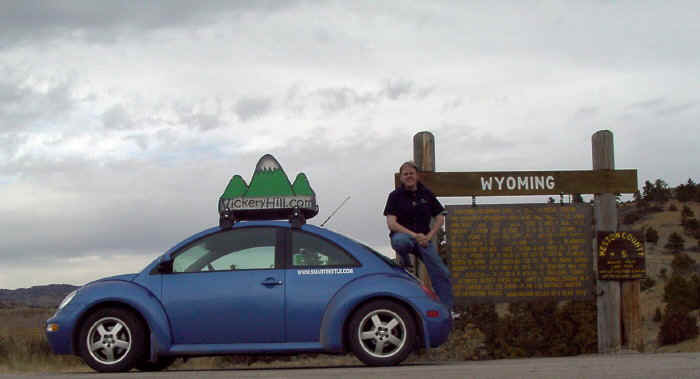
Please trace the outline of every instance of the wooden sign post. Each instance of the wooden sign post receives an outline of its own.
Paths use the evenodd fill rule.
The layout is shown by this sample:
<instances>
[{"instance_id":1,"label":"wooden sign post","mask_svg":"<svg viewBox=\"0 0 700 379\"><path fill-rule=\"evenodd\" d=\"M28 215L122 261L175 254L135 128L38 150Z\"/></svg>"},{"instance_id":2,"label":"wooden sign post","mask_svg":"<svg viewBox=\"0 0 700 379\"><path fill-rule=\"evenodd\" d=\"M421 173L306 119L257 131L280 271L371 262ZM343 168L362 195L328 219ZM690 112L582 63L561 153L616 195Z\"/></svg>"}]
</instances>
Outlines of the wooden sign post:
<instances>
[{"instance_id":1,"label":"wooden sign post","mask_svg":"<svg viewBox=\"0 0 700 379\"><path fill-rule=\"evenodd\" d=\"M416 134L413 139L413 159L420 172L424 173L430 173L435 171L435 146L434 137L432 133L424 131ZM415 256L411 254L410 257L414 261L414 265L417 269L416 274L428 287L432 288L432 284L426 268L422 261L416 262ZM433 243L438 246L437 235L433 239Z\"/></svg>"},{"instance_id":2,"label":"wooden sign post","mask_svg":"<svg viewBox=\"0 0 700 379\"><path fill-rule=\"evenodd\" d=\"M597 302L598 348L599 353L607 353L619 351L621 347L622 341L620 312L621 308L620 291L620 282L612 280L599 280L597 284L598 295ZM607 191L598 191L595 195L595 231L617 231L617 214L616 199L614 193ZM614 170L614 154L612 133L608 131L598 131L592 137L592 151L593 169L597 171Z\"/></svg>"},{"instance_id":3,"label":"wooden sign post","mask_svg":"<svg viewBox=\"0 0 700 379\"><path fill-rule=\"evenodd\" d=\"M617 232L616 193L634 193L637 189L637 170L614 170L613 137L611 131L598 131L592 137L593 171L531 171L509 172L435 172L435 138L430 132L420 132L413 137L414 160L419 169L421 181L437 196L489 196L556 195L573 194L594 194L595 232ZM509 220L508 229L517 231L503 241L489 237L488 250L477 252L481 256L503 247L511 251L514 239L527 250L527 257L516 258L512 253L501 253L505 260L483 267L502 269L527 265L529 274L501 281L498 288L490 288L491 278L482 271L486 293L499 293L514 297L518 294L543 298L567 296L570 292L584 297L588 296L585 283L587 274L574 264L582 261L578 252L586 250L595 258L597 249L582 249L571 243L580 239L566 236L578 227L591 227L580 224L581 214L570 219L537 215L524 209L515 211L484 210L500 220ZM644 346L639 303L639 279L627 280L598 280L595 289L597 307L598 349L601 354L620 351L624 338L631 349L642 351ZM477 233L467 239L451 237L448 230L451 257L455 250L463 253L481 249L470 245L472 240L485 239ZM465 233L467 225L473 225L471 216L484 217L465 208L453 224L452 232ZM459 265L451 267L453 271L457 268L475 269L479 262L467 262L467 256L459 256ZM532 248L527 241L537 241L537 238L547 238L549 246ZM481 288L481 283L464 289L463 294ZM428 279L424 267L419 269L419 276ZM460 277L466 283L474 283L474 278ZM557 236L540 233L543 227ZM395 173L395 186L400 186L399 175ZM562 239L562 247L556 247L556 238ZM556 286L574 287L573 292ZM506 224L500 221L499 228ZM543 277L538 272L547 273Z\"/></svg>"}]
</instances>

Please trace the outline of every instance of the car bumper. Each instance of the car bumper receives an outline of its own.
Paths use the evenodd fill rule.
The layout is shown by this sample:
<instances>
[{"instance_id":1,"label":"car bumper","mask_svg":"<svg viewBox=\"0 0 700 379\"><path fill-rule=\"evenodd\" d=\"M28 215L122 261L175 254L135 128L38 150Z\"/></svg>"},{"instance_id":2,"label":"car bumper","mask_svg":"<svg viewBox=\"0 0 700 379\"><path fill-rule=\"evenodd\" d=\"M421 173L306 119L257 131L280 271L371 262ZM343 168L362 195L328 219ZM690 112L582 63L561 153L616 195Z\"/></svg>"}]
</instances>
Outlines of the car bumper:
<instances>
[{"instance_id":1,"label":"car bumper","mask_svg":"<svg viewBox=\"0 0 700 379\"><path fill-rule=\"evenodd\" d=\"M448 310L446 313L446 317L432 318L426 318L425 325L427 332L426 345L432 348L438 347L447 341L452 328L452 319Z\"/></svg>"},{"instance_id":2,"label":"car bumper","mask_svg":"<svg viewBox=\"0 0 700 379\"><path fill-rule=\"evenodd\" d=\"M425 348L432 348L440 346L447 341L452 328L452 317L449 309L441 303L425 297L413 299L413 303L416 305L422 319L423 325Z\"/></svg>"},{"instance_id":3,"label":"car bumper","mask_svg":"<svg viewBox=\"0 0 700 379\"><path fill-rule=\"evenodd\" d=\"M76 324L77 318L76 306L73 304L69 304L59 310L50 318L44 324L44 330L51 350L56 354L74 354L75 350L73 346L73 342L74 328ZM50 325L53 328L49 329Z\"/></svg>"}]
</instances>

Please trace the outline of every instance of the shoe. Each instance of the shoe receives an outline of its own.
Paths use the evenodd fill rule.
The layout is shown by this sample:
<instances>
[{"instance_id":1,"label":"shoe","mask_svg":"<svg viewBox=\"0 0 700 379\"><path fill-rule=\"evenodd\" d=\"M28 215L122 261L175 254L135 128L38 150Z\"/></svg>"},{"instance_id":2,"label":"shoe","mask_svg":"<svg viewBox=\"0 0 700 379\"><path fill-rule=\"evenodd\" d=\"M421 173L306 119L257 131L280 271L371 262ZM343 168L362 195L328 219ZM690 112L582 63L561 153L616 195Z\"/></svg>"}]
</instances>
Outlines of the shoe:
<instances>
[{"instance_id":1,"label":"shoe","mask_svg":"<svg viewBox=\"0 0 700 379\"><path fill-rule=\"evenodd\" d=\"M453 320L458 319L461 317L461 313L457 312L451 311L451 317Z\"/></svg>"}]
</instances>

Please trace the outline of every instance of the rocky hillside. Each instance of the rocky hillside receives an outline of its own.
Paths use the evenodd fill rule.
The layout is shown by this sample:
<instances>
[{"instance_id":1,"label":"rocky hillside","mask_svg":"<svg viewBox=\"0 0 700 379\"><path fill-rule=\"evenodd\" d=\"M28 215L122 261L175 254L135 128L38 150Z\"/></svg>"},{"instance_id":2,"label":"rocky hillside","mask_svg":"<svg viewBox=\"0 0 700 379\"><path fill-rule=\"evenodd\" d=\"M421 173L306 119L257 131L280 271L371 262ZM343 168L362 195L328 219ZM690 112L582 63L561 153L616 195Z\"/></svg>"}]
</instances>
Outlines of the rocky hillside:
<instances>
[{"instance_id":1,"label":"rocky hillside","mask_svg":"<svg viewBox=\"0 0 700 379\"><path fill-rule=\"evenodd\" d=\"M651 279L641 293L640 299L643 324L646 334L646 351L700 351L700 338L696 338L678 345L660 347L657 339L660 322L653 319L657 309L664 311L666 304L663 299L664 288L672 273L671 262L676 254L683 252L700 264L700 251L699 242L691 231L682 225L682 212L684 207L688 207L696 217L700 216L700 203L691 201L685 202L680 202L674 199L657 206L658 210L648 213L639 211L640 207L634 202L622 205L619 212L622 230L636 230L647 231L650 227L658 233L658 242L646 242L646 260L647 276ZM683 238L683 248L678 252L674 253L668 245L670 237L675 233ZM628 217L625 223L625 216L630 214L636 214L641 217ZM700 265L696 265L695 270L700 271Z\"/></svg>"},{"instance_id":2,"label":"rocky hillside","mask_svg":"<svg viewBox=\"0 0 700 379\"><path fill-rule=\"evenodd\" d=\"M0 289L0 308L23 307L56 308L65 295L78 287L66 284L49 284L51 285L34 286L30 288L22 288L13 290L5 289Z\"/></svg>"}]
</instances>

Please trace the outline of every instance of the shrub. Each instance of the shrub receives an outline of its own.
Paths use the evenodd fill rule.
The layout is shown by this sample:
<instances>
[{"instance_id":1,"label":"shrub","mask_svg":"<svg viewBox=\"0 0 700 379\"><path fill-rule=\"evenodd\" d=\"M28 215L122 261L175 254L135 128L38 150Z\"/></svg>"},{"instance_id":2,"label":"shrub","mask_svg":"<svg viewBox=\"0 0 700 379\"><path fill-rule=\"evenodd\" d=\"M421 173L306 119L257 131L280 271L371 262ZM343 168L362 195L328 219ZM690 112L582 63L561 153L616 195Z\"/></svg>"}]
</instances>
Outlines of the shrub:
<instances>
[{"instance_id":1,"label":"shrub","mask_svg":"<svg viewBox=\"0 0 700 379\"><path fill-rule=\"evenodd\" d=\"M653 184L649 180L645 181L643 188L643 197L645 200L663 203L670 199L672 195L671 190L668 186L666 182L661 179L657 179Z\"/></svg>"},{"instance_id":2,"label":"shrub","mask_svg":"<svg viewBox=\"0 0 700 379\"><path fill-rule=\"evenodd\" d=\"M491 357L490 351L487 347L487 340L493 341L495 332L501 323L495 308L495 304L471 304L466 306L456 306L455 310L461 313L461 317L455 320L453 326L453 330L447 342L442 346L437 349L437 354L443 359L456 359L460 360L465 359L479 359Z\"/></svg>"},{"instance_id":3,"label":"shrub","mask_svg":"<svg viewBox=\"0 0 700 379\"><path fill-rule=\"evenodd\" d=\"M674 257L671 263L671 267L674 274L678 274L684 276L690 275L695 271L696 265L696 261L688 255L684 253L677 253Z\"/></svg>"},{"instance_id":4,"label":"shrub","mask_svg":"<svg viewBox=\"0 0 700 379\"><path fill-rule=\"evenodd\" d=\"M7 358L9 354L9 350L7 344L7 338L0 335L0 363L4 363L4 362Z\"/></svg>"},{"instance_id":5,"label":"shrub","mask_svg":"<svg viewBox=\"0 0 700 379\"><path fill-rule=\"evenodd\" d=\"M683 220L687 219L692 218L695 216L693 211L687 206L689 205L684 205L681 214L681 219Z\"/></svg>"},{"instance_id":6,"label":"shrub","mask_svg":"<svg viewBox=\"0 0 700 379\"><path fill-rule=\"evenodd\" d=\"M682 276L674 272L671 278L665 285L663 299L669 307L686 309L688 310L698 308L698 290L696 284L686 279Z\"/></svg>"},{"instance_id":7,"label":"shrub","mask_svg":"<svg viewBox=\"0 0 700 379\"><path fill-rule=\"evenodd\" d=\"M487 346L494 358L544 356L558 356L597 352L596 306L594 301L570 301L559 307L556 302L539 301L526 303L515 303L509 304L509 314L505 316L493 335L493 339L487 341Z\"/></svg>"},{"instance_id":8,"label":"shrub","mask_svg":"<svg viewBox=\"0 0 700 379\"><path fill-rule=\"evenodd\" d=\"M646 231L645 236L646 241L652 243L656 244L658 241L659 237L658 233L653 227L649 227Z\"/></svg>"},{"instance_id":9,"label":"shrub","mask_svg":"<svg viewBox=\"0 0 700 379\"><path fill-rule=\"evenodd\" d=\"M637 213L627 213L623 218L623 224L628 225L633 224L641 219L641 216Z\"/></svg>"},{"instance_id":10,"label":"shrub","mask_svg":"<svg viewBox=\"0 0 700 379\"><path fill-rule=\"evenodd\" d=\"M698 189L698 185L693 182L691 178L689 178L687 183L679 185L675 190L675 196L679 201L684 202L689 201L696 200L700 192Z\"/></svg>"},{"instance_id":11,"label":"shrub","mask_svg":"<svg viewBox=\"0 0 700 379\"><path fill-rule=\"evenodd\" d=\"M674 344L689 339L697 337L698 333L697 321L696 317L690 317L687 309L670 307L667 305L666 309L658 335L658 340L661 345Z\"/></svg>"},{"instance_id":12,"label":"shrub","mask_svg":"<svg viewBox=\"0 0 700 379\"><path fill-rule=\"evenodd\" d=\"M676 232L674 232L669 236L667 244L664 247L668 249L671 253L677 253L683 250L684 250L684 239Z\"/></svg>"},{"instance_id":13,"label":"shrub","mask_svg":"<svg viewBox=\"0 0 700 379\"><path fill-rule=\"evenodd\" d=\"M686 219L684 223L682 224L686 233L690 235L694 235L695 231L699 230L700 228L700 224L697 219L693 217L694 218L690 218Z\"/></svg>"},{"instance_id":14,"label":"shrub","mask_svg":"<svg viewBox=\"0 0 700 379\"><path fill-rule=\"evenodd\" d=\"M640 289L643 291L647 290L654 287L656 283L657 282L653 279L649 277L647 277L641 281L640 284Z\"/></svg>"}]
</instances>

